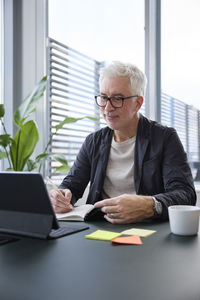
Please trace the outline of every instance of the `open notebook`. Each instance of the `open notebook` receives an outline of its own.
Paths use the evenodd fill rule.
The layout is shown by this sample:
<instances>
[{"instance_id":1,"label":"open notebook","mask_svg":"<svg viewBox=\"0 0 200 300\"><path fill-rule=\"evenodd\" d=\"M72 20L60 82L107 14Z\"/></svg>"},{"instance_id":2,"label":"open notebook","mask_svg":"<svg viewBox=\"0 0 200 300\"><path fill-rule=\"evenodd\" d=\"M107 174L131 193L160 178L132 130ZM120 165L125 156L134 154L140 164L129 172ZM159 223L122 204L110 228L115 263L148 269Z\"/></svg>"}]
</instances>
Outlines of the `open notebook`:
<instances>
[{"instance_id":1,"label":"open notebook","mask_svg":"<svg viewBox=\"0 0 200 300\"><path fill-rule=\"evenodd\" d=\"M63 221L96 221L103 220L104 214L99 208L94 208L94 205L90 204L82 204L84 205L76 206L75 206L73 210L67 213L57 213L56 216L58 220Z\"/></svg>"},{"instance_id":2,"label":"open notebook","mask_svg":"<svg viewBox=\"0 0 200 300\"><path fill-rule=\"evenodd\" d=\"M57 221L44 181L40 173L20 172L0 172L0 191L1 195L0 206L0 233L28 236L37 238L48 239L61 237L73 233L88 229L89 227L85 225L69 224L60 226L60 225Z\"/></svg>"}]
</instances>

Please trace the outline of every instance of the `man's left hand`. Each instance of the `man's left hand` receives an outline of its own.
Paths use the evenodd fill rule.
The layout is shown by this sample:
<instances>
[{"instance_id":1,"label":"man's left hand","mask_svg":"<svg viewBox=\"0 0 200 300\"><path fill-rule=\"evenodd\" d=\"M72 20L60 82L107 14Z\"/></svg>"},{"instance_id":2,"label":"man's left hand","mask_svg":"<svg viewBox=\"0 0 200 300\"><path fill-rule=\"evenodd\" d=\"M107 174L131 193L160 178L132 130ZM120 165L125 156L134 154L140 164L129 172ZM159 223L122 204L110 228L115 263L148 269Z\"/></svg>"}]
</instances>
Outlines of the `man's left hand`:
<instances>
[{"instance_id":1,"label":"man's left hand","mask_svg":"<svg viewBox=\"0 0 200 300\"><path fill-rule=\"evenodd\" d=\"M114 224L122 224L138 222L143 219L152 217L154 215L153 208L153 204L154 204L152 196L145 196L126 194L124 194L113 198L103 200L95 203L94 206L96 208L100 208L105 214L105 219L110 222Z\"/></svg>"}]
</instances>

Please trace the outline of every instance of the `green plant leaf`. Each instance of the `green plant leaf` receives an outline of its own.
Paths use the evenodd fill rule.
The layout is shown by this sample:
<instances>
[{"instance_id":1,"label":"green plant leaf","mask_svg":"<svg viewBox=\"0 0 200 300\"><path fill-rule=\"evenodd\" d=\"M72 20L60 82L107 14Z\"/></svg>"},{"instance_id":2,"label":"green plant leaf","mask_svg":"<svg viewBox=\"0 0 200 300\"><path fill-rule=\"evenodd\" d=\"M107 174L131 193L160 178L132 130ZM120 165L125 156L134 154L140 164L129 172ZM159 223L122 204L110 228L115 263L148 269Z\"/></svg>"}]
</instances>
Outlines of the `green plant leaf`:
<instances>
[{"instance_id":1,"label":"green plant leaf","mask_svg":"<svg viewBox=\"0 0 200 300\"><path fill-rule=\"evenodd\" d=\"M21 171L25 168L26 163L33 152L39 139L39 136L37 127L34 121L32 120L27 122L17 131L17 132L14 138L14 140L10 148L10 154L13 165L13 169L16 171Z\"/></svg>"},{"instance_id":2,"label":"green plant leaf","mask_svg":"<svg viewBox=\"0 0 200 300\"><path fill-rule=\"evenodd\" d=\"M0 135L0 145L4 147L5 148L11 143L11 139L9 134L2 134L4 135Z\"/></svg>"},{"instance_id":3,"label":"green plant leaf","mask_svg":"<svg viewBox=\"0 0 200 300\"><path fill-rule=\"evenodd\" d=\"M28 159L24 170L28 170L26 171L30 172L36 169L38 164L37 163L35 160L29 159Z\"/></svg>"},{"instance_id":4,"label":"green plant leaf","mask_svg":"<svg viewBox=\"0 0 200 300\"><path fill-rule=\"evenodd\" d=\"M55 153L54 154L52 157L54 160L59 162L63 165L68 165L68 164L67 160L66 160L64 155Z\"/></svg>"},{"instance_id":5,"label":"green plant leaf","mask_svg":"<svg viewBox=\"0 0 200 300\"><path fill-rule=\"evenodd\" d=\"M56 153L43 153L39 155L36 158L36 162L42 165L43 164L50 158L51 158L56 161L57 161L62 164L61 165L60 167L62 166L66 168L69 171L70 168L68 164L67 160L66 160L64 155Z\"/></svg>"},{"instance_id":6,"label":"green plant leaf","mask_svg":"<svg viewBox=\"0 0 200 300\"><path fill-rule=\"evenodd\" d=\"M5 159L3 158L7 158L7 156L6 152L5 152L1 150L0 151L0 160Z\"/></svg>"},{"instance_id":7,"label":"green plant leaf","mask_svg":"<svg viewBox=\"0 0 200 300\"><path fill-rule=\"evenodd\" d=\"M70 169L71 168L67 165L63 165L61 166L60 166L56 168L56 172L65 173L67 173Z\"/></svg>"},{"instance_id":8,"label":"green plant leaf","mask_svg":"<svg viewBox=\"0 0 200 300\"><path fill-rule=\"evenodd\" d=\"M14 120L17 126L22 127L22 124L23 126L25 120L29 117L31 113L33 113L36 109L37 104L40 99L43 95L46 88L47 78L47 76L46 76L41 79L41 80L35 87L30 95L27 96L16 111L14 115Z\"/></svg>"},{"instance_id":9,"label":"green plant leaf","mask_svg":"<svg viewBox=\"0 0 200 300\"><path fill-rule=\"evenodd\" d=\"M66 173L70 170L70 166L68 164L67 160L66 160L64 155L60 154L55 154L53 158L57 161L61 163L61 166L60 166L56 168L56 172L65 173Z\"/></svg>"},{"instance_id":10,"label":"green plant leaf","mask_svg":"<svg viewBox=\"0 0 200 300\"><path fill-rule=\"evenodd\" d=\"M2 104L0 104L0 118L4 117L5 112L4 105Z\"/></svg>"},{"instance_id":11,"label":"green plant leaf","mask_svg":"<svg viewBox=\"0 0 200 300\"><path fill-rule=\"evenodd\" d=\"M68 164L66 158L65 160L65 156L61 154L53 153L43 153L41 154L36 157L36 161L40 163L42 163L48 159L48 158L52 158L57 161L61 163L62 164Z\"/></svg>"},{"instance_id":12,"label":"green plant leaf","mask_svg":"<svg viewBox=\"0 0 200 300\"><path fill-rule=\"evenodd\" d=\"M38 163L43 164L51 155L51 153L44 153L40 154L37 156L35 161Z\"/></svg>"},{"instance_id":13,"label":"green plant leaf","mask_svg":"<svg viewBox=\"0 0 200 300\"><path fill-rule=\"evenodd\" d=\"M86 118L90 120L95 121L98 119L94 117L91 117L87 116L78 118L69 117L67 116L66 118L57 125L55 126L56 130L57 131L62 128L65 124L72 123L74 123L78 121Z\"/></svg>"}]
</instances>

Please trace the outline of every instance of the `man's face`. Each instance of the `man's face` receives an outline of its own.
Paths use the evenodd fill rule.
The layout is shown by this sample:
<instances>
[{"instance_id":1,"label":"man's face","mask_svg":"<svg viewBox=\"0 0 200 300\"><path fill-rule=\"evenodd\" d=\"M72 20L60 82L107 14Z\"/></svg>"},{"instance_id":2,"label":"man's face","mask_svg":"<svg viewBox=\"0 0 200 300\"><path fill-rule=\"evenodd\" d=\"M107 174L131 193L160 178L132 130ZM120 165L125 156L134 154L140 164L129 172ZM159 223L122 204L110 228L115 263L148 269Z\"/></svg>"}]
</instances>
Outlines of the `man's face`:
<instances>
[{"instance_id":1,"label":"man's face","mask_svg":"<svg viewBox=\"0 0 200 300\"><path fill-rule=\"evenodd\" d=\"M124 100L123 106L120 108L114 108L108 100L106 106L101 108L101 112L107 124L111 129L116 130L127 130L131 128L137 121L137 113L142 104L143 100L142 96L137 98L132 98ZM112 97L117 96L126 97L136 95L130 88L130 81L128 77L117 77L115 78L104 78L101 83L100 89L101 94L108 97Z\"/></svg>"}]
</instances>

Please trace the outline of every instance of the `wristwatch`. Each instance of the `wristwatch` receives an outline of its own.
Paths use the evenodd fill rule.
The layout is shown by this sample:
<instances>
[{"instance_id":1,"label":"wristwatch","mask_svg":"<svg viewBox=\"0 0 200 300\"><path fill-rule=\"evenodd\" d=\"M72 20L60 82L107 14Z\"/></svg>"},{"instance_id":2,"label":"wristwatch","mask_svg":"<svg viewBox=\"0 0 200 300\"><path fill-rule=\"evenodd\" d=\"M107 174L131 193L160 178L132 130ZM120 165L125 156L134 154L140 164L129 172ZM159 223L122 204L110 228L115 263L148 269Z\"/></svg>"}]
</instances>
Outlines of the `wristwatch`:
<instances>
[{"instance_id":1,"label":"wristwatch","mask_svg":"<svg viewBox=\"0 0 200 300\"><path fill-rule=\"evenodd\" d=\"M162 213L162 205L160 201L159 203L158 199L157 201L155 197L152 197L154 202L153 208L154 214L154 216L160 216Z\"/></svg>"}]
</instances>

